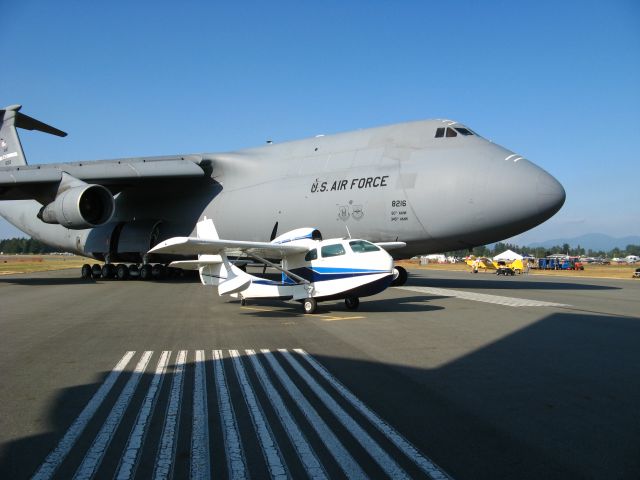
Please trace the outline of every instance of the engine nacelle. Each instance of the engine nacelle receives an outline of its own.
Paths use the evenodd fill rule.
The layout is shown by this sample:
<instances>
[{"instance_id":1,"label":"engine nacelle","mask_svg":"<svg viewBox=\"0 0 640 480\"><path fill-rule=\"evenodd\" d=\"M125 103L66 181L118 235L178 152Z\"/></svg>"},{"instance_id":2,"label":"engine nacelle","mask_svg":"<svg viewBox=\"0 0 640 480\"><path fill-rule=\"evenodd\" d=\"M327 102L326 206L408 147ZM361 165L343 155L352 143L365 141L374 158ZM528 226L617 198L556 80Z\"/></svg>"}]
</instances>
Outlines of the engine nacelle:
<instances>
[{"instance_id":1,"label":"engine nacelle","mask_svg":"<svg viewBox=\"0 0 640 480\"><path fill-rule=\"evenodd\" d=\"M68 189L60 193L53 202L43 207L37 215L43 222L51 224L59 224L70 229L82 229L89 228L104 224L110 220L115 210L115 201L110 191L105 186L85 184Z\"/></svg>"}]
</instances>

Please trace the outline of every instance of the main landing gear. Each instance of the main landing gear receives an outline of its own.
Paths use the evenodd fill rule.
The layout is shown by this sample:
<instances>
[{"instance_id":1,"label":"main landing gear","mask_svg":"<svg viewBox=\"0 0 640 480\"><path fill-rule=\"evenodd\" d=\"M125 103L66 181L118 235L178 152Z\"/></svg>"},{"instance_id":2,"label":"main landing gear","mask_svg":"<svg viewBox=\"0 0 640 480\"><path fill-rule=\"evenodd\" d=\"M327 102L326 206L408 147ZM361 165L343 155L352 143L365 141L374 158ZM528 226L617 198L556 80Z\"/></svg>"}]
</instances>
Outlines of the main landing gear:
<instances>
[{"instance_id":1,"label":"main landing gear","mask_svg":"<svg viewBox=\"0 0 640 480\"><path fill-rule=\"evenodd\" d=\"M347 309L354 310L358 308L359 304L359 298L354 296L349 296L345 298L345 305Z\"/></svg>"},{"instance_id":2,"label":"main landing gear","mask_svg":"<svg viewBox=\"0 0 640 480\"><path fill-rule=\"evenodd\" d=\"M406 269L400 266L394 266L394 278L389 286L401 286L405 284L407 280L408 276Z\"/></svg>"},{"instance_id":3,"label":"main landing gear","mask_svg":"<svg viewBox=\"0 0 640 480\"><path fill-rule=\"evenodd\" d=\"M135 264L128 265L126 264L109 264L104 265L94 264L95 265L84 264L81 268L81 278L86 279L112 279L125 280L135 278L139 278L142 280L162 280L166 278L171 278L180 277L184 273L179 269L171 268L161 264L146 264L139 266Z\"/></svg>"}]
</instances>

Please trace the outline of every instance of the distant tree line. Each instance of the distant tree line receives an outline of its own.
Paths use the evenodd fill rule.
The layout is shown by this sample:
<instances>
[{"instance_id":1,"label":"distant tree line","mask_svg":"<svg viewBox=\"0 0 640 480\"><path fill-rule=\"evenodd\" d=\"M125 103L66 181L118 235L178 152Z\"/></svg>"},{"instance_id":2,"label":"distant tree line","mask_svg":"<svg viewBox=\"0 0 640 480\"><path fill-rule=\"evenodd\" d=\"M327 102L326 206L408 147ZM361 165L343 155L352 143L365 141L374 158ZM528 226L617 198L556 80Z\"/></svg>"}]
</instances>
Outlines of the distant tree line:
<instances>
[{"instance_id":1,"label":"distant tree line","mask_svg":"<svg viewBox=\"0 0 640 480\"><path fill-rule=\"evenodd\" d=\"M530 255L540 259L555 254L567 254L571 256L585 256L597 258L604 258L625 257L629 255L636 255L640 256L640 245L629 244L623 249L617 247L609 251L586 249L578 245L574 248L568 244L558 245L550 248L540 247L533 248L502 242L498 242L491 247L486 245L473 248L471 252L467 249L459 250L445 253L449 256L464 257L470 254L480 257L492 257L508 249L524 255Z\"/></svg>"},{"instance_id":2,"label":"distant tree line","mask_svg":"<svg viewBox=\"0 0 640 480\"><path fill-rule=\"evenodd\" d=\"M8 239L0 240L0 252L7 254L42 254L55 252L60 250L31 238L12 238Z\"/></svg>"}]
</instances>

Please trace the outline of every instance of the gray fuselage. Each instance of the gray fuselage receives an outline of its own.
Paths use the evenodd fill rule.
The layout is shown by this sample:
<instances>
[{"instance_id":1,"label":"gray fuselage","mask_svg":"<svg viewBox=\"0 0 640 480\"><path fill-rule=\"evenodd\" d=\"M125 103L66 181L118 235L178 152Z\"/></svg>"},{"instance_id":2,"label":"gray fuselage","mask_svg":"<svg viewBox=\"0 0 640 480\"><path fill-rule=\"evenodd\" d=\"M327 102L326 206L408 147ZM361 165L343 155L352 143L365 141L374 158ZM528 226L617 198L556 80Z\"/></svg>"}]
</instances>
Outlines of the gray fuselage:
<instances>
[{"instance_id":1,"label":"gray fuselage","mask_svg":"<svg viewBox=\"0 0 640 480\"><path fill-rule=\"evenodd\" d=\"M199 179L170 180L122 189L117 193L115 214L108 224L85 230L70 230L58 225L45 224L35 216L42 205L34 200L0 201L0 213L17 227L40 240L83 255L101 258L110 251L113 259L127 247L114 243L116 230L122 242L136 242L137 234L145 238L137 243L146 246L150 229L155 226L151 243L173 236L193 234L196 222L205 217L212 218L222 238L261 241L268 240L277 221L278 233L304 226L318 227L325 238L351 236L376 242L400 240L407 243L407 247L394 253L395 257L463 249L508 238L540 224L559 210L565 199L564 189L558 181L540 167L502 147L474 134L435 137L437 129L456 128L468 131L461 125L450 121L428 120L342 133L227 153L193 155L209 174Z\"/></svg>"}]
</instances>

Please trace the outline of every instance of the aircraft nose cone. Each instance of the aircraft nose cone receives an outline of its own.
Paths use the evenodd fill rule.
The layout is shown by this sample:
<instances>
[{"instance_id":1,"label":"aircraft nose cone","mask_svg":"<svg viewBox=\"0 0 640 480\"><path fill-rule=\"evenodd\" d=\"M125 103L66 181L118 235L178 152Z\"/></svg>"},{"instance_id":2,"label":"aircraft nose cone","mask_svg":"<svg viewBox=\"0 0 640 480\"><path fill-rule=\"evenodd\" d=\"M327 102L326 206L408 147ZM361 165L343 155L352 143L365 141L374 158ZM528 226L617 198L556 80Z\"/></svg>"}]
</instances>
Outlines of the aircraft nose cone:
<instances>
[{"instance_id":1,"label":"aircraft nose cone","mask_svg":"<svg viewBox=\"0 0 640 480\"><path fill-rule=\"evenodd\" d=\"M566 193L563 187L555 178L545 171L543 169L538 175L536 186L537 205L540 215L546 218L550 217L558 211L564 204L566 197Z\"/></svg>"}]
</instances>

